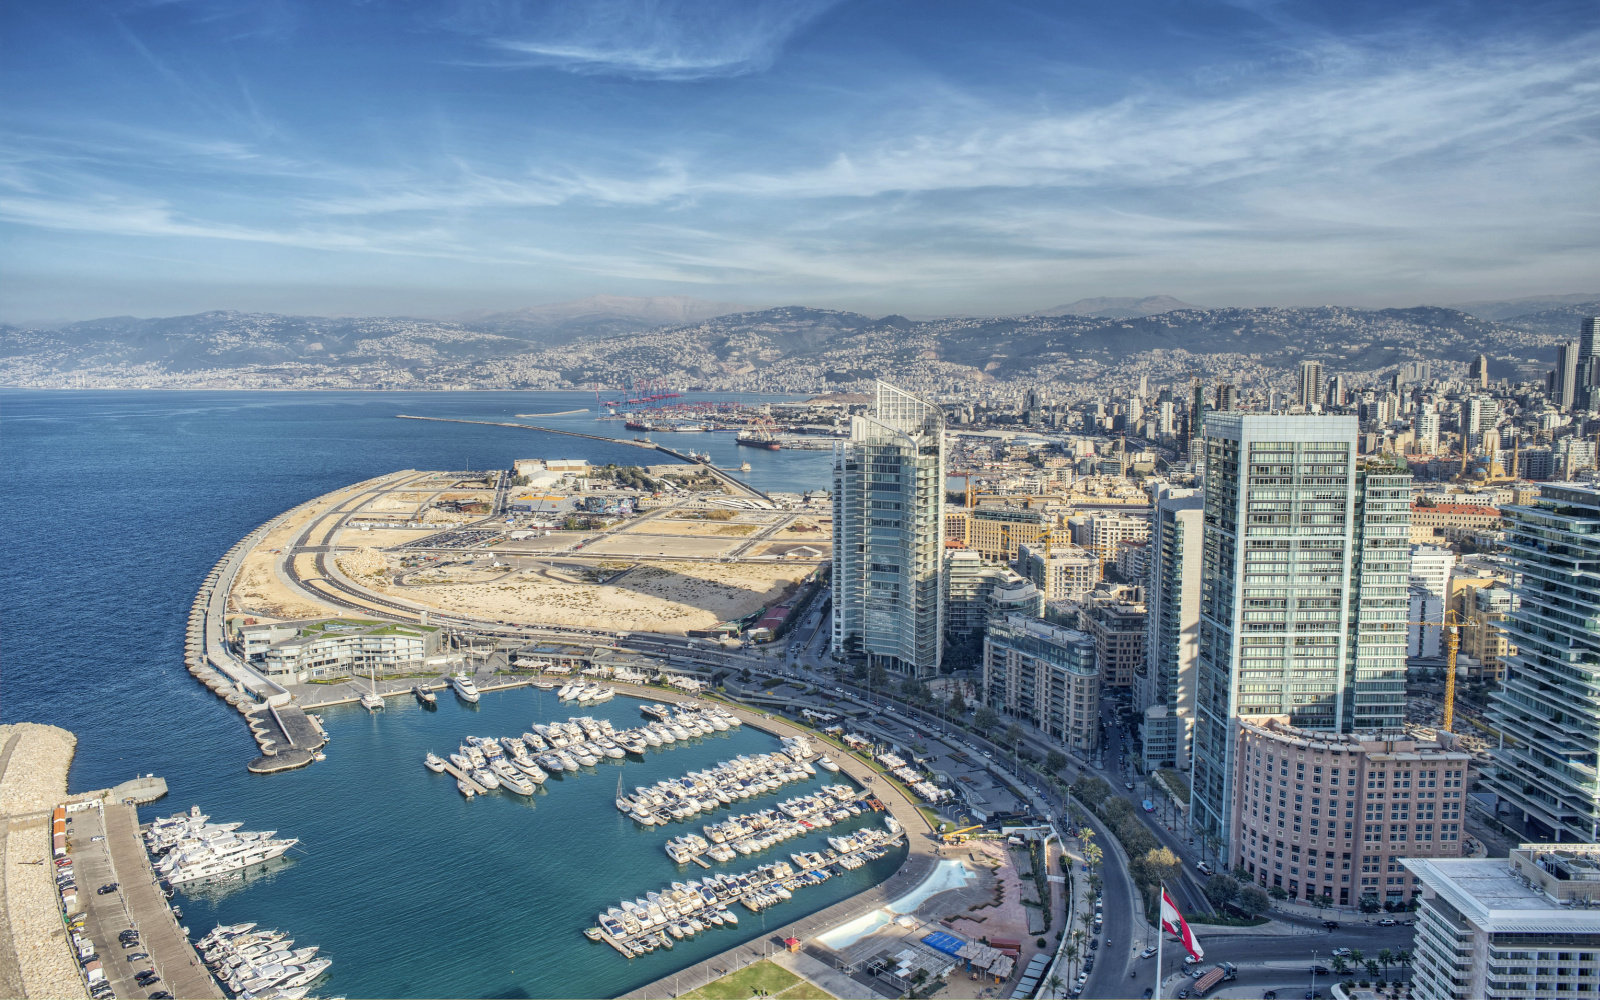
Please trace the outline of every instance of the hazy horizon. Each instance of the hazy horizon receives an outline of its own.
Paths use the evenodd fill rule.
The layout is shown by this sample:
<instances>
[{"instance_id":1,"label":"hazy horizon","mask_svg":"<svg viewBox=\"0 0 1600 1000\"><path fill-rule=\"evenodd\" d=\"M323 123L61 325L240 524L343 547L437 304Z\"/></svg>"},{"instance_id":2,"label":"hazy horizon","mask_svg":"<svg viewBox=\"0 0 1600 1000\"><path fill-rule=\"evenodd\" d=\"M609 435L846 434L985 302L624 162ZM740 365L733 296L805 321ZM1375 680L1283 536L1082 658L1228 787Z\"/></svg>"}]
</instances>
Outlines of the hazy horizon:
<instances>
[{"instance_id":1,"label":"hazy horizon","mask_svg":"<svg viewBox=\"0 0 1600 1000\"><path fill-rule=\"evenodd\" d=\"M1599 8L1588 2L1286 2L893 7L883 3L602 0L568 7L473 0L399 8L290 0L270 5L115 2L8 6L0 188L0 315L12 322L190 314L215 309L309 315L453 316L613 295L818 306L881 315L998 315L1044 310L1082 298L1166 295L1197 304L1401 306L1563 294L1600 274Z\"/></svg>"}]
</instances>

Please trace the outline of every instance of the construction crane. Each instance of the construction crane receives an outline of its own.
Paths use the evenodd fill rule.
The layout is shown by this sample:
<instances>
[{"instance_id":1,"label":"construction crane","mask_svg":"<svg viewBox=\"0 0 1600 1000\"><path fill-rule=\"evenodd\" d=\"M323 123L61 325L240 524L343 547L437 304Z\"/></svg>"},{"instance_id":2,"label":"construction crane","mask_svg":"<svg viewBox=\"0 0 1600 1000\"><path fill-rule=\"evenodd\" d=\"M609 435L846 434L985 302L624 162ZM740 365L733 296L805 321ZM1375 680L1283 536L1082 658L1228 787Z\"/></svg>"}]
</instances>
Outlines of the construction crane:
<instances>
[{"instance_id":1,"label":"construction crane","mask_svg":"<svg viewBox=\"0 0 1600 1000\"><path fill-rule=\"evenodd\" d=\"M1441 730L1447 732L1453 732L1453 720L1457 670L1457 655L1459 650L1461 626L1468 624L1453 608L1445 612L1442 621L1416 621L1406 622L1408 626L1443 628L1447 654L1446 677L1446 685L1443 702Z\"/></svg>"},{"instance_id":2,"label":"construction crane","mask_svg":"<svg viewBox=\"0 0 1600 1000\"><path fill-rule=\"evenodd\" d=\"M981 824L977 824L943 834L941 838L945 845L953 845L963 843L970 838L967 835L972 831L983 828Z\"/></svg>"}]
</instances>

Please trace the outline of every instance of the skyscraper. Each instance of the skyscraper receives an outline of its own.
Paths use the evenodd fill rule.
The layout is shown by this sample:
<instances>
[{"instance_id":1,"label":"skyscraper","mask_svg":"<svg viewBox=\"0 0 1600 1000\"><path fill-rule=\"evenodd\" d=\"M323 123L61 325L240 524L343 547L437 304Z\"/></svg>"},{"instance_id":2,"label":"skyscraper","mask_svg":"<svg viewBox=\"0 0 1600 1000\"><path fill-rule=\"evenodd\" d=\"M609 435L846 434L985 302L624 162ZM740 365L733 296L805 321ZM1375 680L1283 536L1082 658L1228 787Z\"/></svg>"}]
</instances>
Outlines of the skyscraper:
<instances>
[{"instance_id":1,"label":"skyscraper","mask_svg":"<svg viewBox=\"0 0 1600 1000\"><path fill-rule=\"evenodd\" d=\"M850 439L835 444L832 475L834 516L832 645L836 652L864 652L870 663L907 676L925 677L936 673L943 653L943 585L944 417L937 405L879 380L871 414L851 417Z\"/></svg>"},{"instance_id":2,"label":"skyscraper","mask_svg":"<svg viewBox=\"0 0 1600 1000\"><path fill-rule=\"evenodd\" d=\"M1550 840L1600 841L1600 695L1600 584L1592 578L1600 547L1600 490L1569 484L1546 484L1534 505L1501 507L1507 525L1506 543L1520 582L1508 621L1501 623L1517 652L1507 657L1503 686L1491 694L1490 718L1505 737L1504 748L1494 751L1496 763L1486 780L1492 789Z\"/></svg>"},{"instance_id":3,"label":"skyscraper","mask_svg":"<svg viewBox=\"0 0 1600 1000\"><path fill-rule=\"evenodd\" d=\"M1219 411L1231 411L1235 409L1237 397L1237 390L1234 385L1227 383L1218 383L1215 392L1216 405L1215 409Z\"/></svg>"},{"instance_id":4,"label":"skyscraper","mask_svg":"<svg viewBox=\"0 0 1600 1000\"><path fill-rule=\"evenodd\" d=\"M1570 341L1558 346L1556 368L1554 373L1553 402L1562 409L1569 410L1577 406L1578 374L1578 365L1581 353L1580 341Z\"/></svg>"},{"instance_id":5,"label":"skyscraper","mask_svg":"<svg viewBox=\"0 0 1600 1000\"><path fill-rule=\"evenodd\" d=\"M1148 619L1144 685L1141 700L1146 767L1172 767L1188 771L1191 728L1193 724L1200 609L1204 500L1197 490L1160 488L1151 519L1150 555L1146 594Z\"/></svg>"},{"instance_id":6,"label":"skyscraper","mask_svg":"<svg viewBox=\"0 0 1600 1000\"><path fill-rule=\"evenodd\" d=\"M1322 363L1315 361L1302 361L1299 365L1298 394L1297 402L1309 412L1314 410L1320 406L1325 390Z\"/></svg>"},{"instance_id":7,"label":"skyscraper","mask_svg":"<svg viewBox=\"0 0 1600 1000\"><path fill-rule=\"evenodd\" d=\"M1486 355L1478 354L1469 367L1469 379L1480 388L1487 388L1489 384L1488 360Z\"/></svg>"},{"instance_id":8,"label":"skyscraper","mask_svg":"<svg viewBox=\"0 0 1600 1000\"><path fill-rule=\"evenodd\" d=\"M1586 360L1596 355L1597 344L1596 342L1597 334L1600 330L1600 317L1587 317L1582 320L1580 331L1579 346L1579 360Z\"/></svg>"},{"instance_id":9,"label":"skyscraper","mask_svg":"<svg viewBox=\"0 0 1600 1000\"><path fill-rule=\"evenodd\" d=\"M1394 728L1403 720L1408 539L1409 473L1385 460L1357 461L1357 420L1352 416L1233 414L1210 414L1206 426L1206 496L1193 755L1194 817L1202 830L1226 838L1237 719L1241 716L1284 715L1297 727L1349 732L1356 728Z\"/></svg>"}]
</instances>

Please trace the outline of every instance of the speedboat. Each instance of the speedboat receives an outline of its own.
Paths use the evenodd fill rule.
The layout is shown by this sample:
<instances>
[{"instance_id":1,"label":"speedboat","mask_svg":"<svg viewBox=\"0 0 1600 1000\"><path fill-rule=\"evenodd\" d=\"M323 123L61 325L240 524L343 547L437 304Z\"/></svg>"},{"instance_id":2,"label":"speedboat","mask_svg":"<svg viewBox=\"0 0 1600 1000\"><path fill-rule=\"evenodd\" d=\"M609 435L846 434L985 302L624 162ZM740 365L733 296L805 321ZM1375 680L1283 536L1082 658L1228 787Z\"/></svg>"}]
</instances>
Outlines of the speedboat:
<instances>
[{"instance_id":1,"label":"speedboat","mask_svg":"<svg viewBox=\"0 0 1600 1000\"><path fill-rule=\"evenodd\" d=\"M445 762L432 752L426 754L424 763L428 769L436 773L440 773L444 771L445 767Z\"/></svg>"},{"instance_id":2,"label":"speedboat","mask_svg":"<svg viewBox=\"0 0 1600 1000\"><path fill-rule=\"evenodd\" d=\"M472 788L465 780L458 778L456 782L458 789L465 797L469 799L473 797L475 793Z\"/></svg>"},{"instance_id":3,"label":"speedboat","mask_svg":"<svg viewBox=\"0 0 1600 1000\"><path fill-rule=\"evenodd\" d=\"M477 703L480 698L480 694L472 678L464 674L458 674L451 676L450 684L459 698L470 703Z\"/></svg>"},{"instance_id":4,"label":"speedboat","mask_svg":"<svg viewBox=\"0 0 1600 1000\"><path fill-rule=\"evenodd\" d=\"M822 756L815 763L825 770L836 774L841 768L827 756Z\"/></svg>"},{"instance_id":5,"label":"speedboat","mask_svg":"<svg viewBox=\"0 0 1600 1000\"><path fill-rule=\"evenodd\" d=\"M500 781L491 771L486 768L476 768L471 773L471 777L476 783L485 788L494 789L500 787Z\"/></svg>"},{"instance_id":6,"label":"speedboat","mask_svg":"<svg viewBox=\"0 0 1600 1000\"><path fill-rule=\"evenodd\" d=\"M418 701L426 707L431 708L436 708L437 704L437 695L430 689L421 684L418 684L413 687L412 692Z\"/></svg>"}]
</instances>

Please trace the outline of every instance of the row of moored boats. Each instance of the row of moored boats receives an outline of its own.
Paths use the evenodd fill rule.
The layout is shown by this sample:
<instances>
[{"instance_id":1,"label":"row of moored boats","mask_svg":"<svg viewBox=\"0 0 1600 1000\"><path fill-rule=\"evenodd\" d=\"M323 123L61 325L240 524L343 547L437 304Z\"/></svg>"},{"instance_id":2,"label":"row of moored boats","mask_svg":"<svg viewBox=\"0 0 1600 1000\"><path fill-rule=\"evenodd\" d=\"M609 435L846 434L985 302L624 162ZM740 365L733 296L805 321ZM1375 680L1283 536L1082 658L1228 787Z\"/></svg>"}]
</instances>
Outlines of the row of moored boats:
<instances>
[{"instance_id":1,"label":"row of moored boats","mask_svg":"<svg viewBox=\"0 0 1600 1000\"><path fill-rule=\"evenodd\" d=\"M782 751L768 754L741 755L710 769L691 771L679 778L665 779L648 787L637 786L632 795L618 795L615 805L641 825L665 825L674 820L683 820L737 801L765 794L793 781L803 780L816 775L816 769L805 760L798 760Z\"/></svg>"},{"instance_id":2,"label":"row of moored boats","mask_svg":"<svg viewBox=\"0 0 1600 1000\"><path fill-rule=\"evenodd\" d=\"M519 737L470 737L448 759L458 772L457 787L468 798L482 791L502 788L520 795L530 795L552 775L597 765L603 758L623 759L629 754L641 757L650 749L663 747L718 732L725 732L742 724L734 714L716 707L674 715L671 722L653 722L642 726L618 730L610 720L571 716L567 721L536 725ZM423 762L431 771L444 772L445 760L430 752Z\"/></svg>"},{"instance_id":3,"label":"row of moored boats","mask_svg":"<svg viewBox=\"0 0 1600 1000\"><path fill-rule=\"evenodd\" d=\"M317 957L318 946L294 947L295 941L279 930L257 929L255 922L230 925L219 925L195 943L197 950L219 983L239 1000L300 1000L307 995L313 983L323 976L331 965L331 960Z\"/></svg>"},{"instance_id":4,"label":"row of moored boats","mask_svg":"<svg viewBox=\"0 0 1600 1000\"><path fill-rule=\"evenodd\" d=\"M578 680L564 685L557 692L558 697L565 701L574 701L580 704L600 704L611 700L616 694L615 688L603 686L596 683Z\"/></svg>"},{"instance_id":5,"label":"row of moored boats","mask_svg":"<svg viewBox=\"0 0 1600 1000\"><path fill-rule=\"evenodd\" d=\"M244 831L238 822L214 823L194 805L189 811L154 820L145 831L145 842L158 876L170 886L222 875L279 857L299 842L294 838L275 838L276 831Z\"/></svg>"},{"instance_id":6,"label":"row of moored boats","mask_svg":"<svg viewBox=\"0 0 1600 1000\"><path fill-rule=\"evenodd\" d=\"M821 883L845 870L856 868L884 854L900 840L898 831L864 828L844 838L828 838L834 846L827 851L792 854L793 865L782 861L764 864L748 872L715 874L687 882L673 882L669 888L611 907L598 916L598 925L584 931L593 940L605 940L627 956L641 955L658 947L673 948L674 942L714 927L738 925L738 916L730 907L738 902L754 913L790 898L797 889Z\"/></svg>"},{"instance_id":7,"label":"row of moored boats","mask_svg":"<svg viewBox=\"0 0 1600 1000\"><path fill-rule=\"evenodd\" d=\"M702 827L706 835L689 834L669 840L664 846L669 857L682 865L704 854L719 862L765 850L793 837L803 836L818 828L827 827L863 813L857 801L859 793L849 785L825 786L815 793L786 800L775 807L733 817Z\"/></svg>"}]
</instances>

